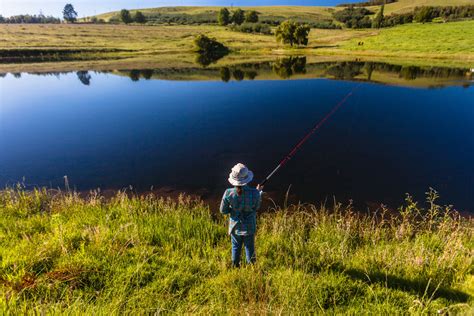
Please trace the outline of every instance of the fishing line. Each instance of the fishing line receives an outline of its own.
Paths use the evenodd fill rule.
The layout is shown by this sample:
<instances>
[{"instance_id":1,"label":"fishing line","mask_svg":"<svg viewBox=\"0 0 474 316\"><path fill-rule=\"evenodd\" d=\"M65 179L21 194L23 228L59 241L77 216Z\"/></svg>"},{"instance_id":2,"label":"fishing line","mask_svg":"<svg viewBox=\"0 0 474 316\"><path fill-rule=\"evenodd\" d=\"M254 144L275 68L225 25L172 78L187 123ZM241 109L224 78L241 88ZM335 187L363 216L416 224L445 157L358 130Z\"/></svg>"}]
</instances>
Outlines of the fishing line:
<instances>
[{"instance_id":1,"label":"fishing line","mask_svg":"<svg viewBox=\"0 0 474 316\"><path fill-rule=\"evenodd\" d=\"M319 128L325 124L327 120L333 116L338 110L354 93L360 85L359 83L346 95L344 97L331 111L310 130L293 148L281 161L273 170L260 184L260 186L264 186L275 173L288 162L309 139Z\"/></svg>"}]
</instances>

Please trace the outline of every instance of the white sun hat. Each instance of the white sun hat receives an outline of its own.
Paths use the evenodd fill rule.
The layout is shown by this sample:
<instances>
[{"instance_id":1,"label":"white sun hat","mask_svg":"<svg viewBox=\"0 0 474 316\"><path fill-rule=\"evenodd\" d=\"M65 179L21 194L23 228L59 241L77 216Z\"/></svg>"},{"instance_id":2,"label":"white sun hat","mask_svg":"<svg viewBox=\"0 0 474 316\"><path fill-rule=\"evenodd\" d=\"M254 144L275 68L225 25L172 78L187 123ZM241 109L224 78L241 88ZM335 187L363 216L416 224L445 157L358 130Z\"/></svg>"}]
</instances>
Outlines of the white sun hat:
<instances>
[{"instance_id":1,"label":"white sun hat","mask_svg":"<svg viewBox=\"0 0 474 316\"><path fill-rule=\"evenodd\" d=\"M236 186L243 186L251 182L253 178L253 172L248 169L244 164L240 163L239 163L233 167L228 179L231 185Z\"/></svg>"}]
</instances>

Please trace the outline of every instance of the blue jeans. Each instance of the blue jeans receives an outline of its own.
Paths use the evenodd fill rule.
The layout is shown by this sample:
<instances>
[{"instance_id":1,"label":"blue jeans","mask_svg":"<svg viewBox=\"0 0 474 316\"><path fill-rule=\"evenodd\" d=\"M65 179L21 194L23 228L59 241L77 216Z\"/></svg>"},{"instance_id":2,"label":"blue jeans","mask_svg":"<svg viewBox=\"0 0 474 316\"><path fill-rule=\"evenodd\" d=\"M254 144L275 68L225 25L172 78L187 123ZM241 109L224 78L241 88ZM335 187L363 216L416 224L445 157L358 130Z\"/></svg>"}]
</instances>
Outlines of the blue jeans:
<instances>
[{"instance_id":1,"label":"blue jeans","mask_svg":"<svg viewBox=\"0 0 474 316\"><path fill-rule=\"evenodd\" d=\"M246 256L246 260L248 264L254 263L256 259L255 252L255 235L242 236L231 233L232 251L232 263L235 268L240 266L242 247L243 245L245 248Z\"/></svg>"}]
</instances>

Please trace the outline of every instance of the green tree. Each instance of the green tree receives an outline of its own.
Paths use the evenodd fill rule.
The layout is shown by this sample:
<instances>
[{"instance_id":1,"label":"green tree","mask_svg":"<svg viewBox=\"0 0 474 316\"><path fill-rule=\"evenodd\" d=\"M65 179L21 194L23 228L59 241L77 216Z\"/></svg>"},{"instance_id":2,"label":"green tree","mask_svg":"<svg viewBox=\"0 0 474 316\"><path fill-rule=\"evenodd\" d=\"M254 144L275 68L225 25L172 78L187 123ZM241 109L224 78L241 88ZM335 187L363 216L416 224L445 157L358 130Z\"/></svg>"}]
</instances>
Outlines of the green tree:
<instances>
[{"instance_id":1,"label":"green tree","mask_svg":"<svg viewBox=\"0 0 474 316\"><path fill-rule=\"evenodd\" d=\"M249 11L245 12L245 22L252 23L257 23L259 20L258 13L256 11L252 10L253 11Z\"/></svg>"},{"instance_id":2,"label":"green tree","mask_svg":"<svg viewBox=\"0 0 474 316\"><path fill-rule=\"evenodd\" d=\"M144 23L146 22L146 18L144 14L140 11L138 11L135 13L134 20L137 23Z\"/></svg>"},{"instance_id":3,"label":"green tree","mask_svg":"<svg viewBox=\"0 0 474 316\"><path fill-rule=\"evenodd\" d=\"M231 20L230 15L230 13L228 9L226 8L222 8L219 12L217 17L219 25L220 25L224 26L229 24Z\"/></svg>"},{"instance_id":4,"label":"green tree","mask_svg":"<svg viewBox=\"0 0 474 316\"><path fill-rule=\"evenodd\" d=\"M234 12L232 18L232 22L238 25L241 25L245 20L244 11L239 8L235 11Z\"/></svg>"},{"instance_id":5,"label":"green tree","mask_svg":"<svg viewBox=\"0 0 474 316\"><path fill-rule=\"evenodd\" d=\"M74 23L77 19L78 14L75 10L72 4L66 4L63 10L63 17L67 22Z\"/></svg>"},{"instance_id":6,"label":"green tree","mask_svg":"<svg viewBox=\"0 0 474 316\"><path fill-rule=\"evenodd\" d=\"M308 25L300 24L298 25L297 26L294 34L295 38L295 43L298 45L302 45L306 46L308 43L308 36L310 31L310 27Z\"/></svg>"},{"instance_id":7,"label":"green tree","mask_svg":"<svg viewBox=\"0 0 474 316\"><path fill-rule=\"evenodd\" d=\"M275 62L272 65L273 72L279 76L280 78L285 79L290 78L294 74L302 74L306 73L306 57L291 57L279 59Z\"/></svg>"},{"instance_id":8,"label":"green tree","mask_svg":"<svg viewBox=\"0 0 474 316\"><path fill-rule=\"evenodd\" d=\"M275 34L277 41L286 44L290 44L290 46L297 45L308 45L308 36L311 28L307 25L298 23L288 20L281 23L276 30Z\"/></svg>"},{"instance_id":9,"label":"green tree","mask_svg":"<svg viewBox=\"0 0 474 316\"><path fill-rule=\"evenodd\" d=\"M378 28L382 27L382 26L384 19L384 5L382 5L379 11L372 22L372 28Z\"/></svg>"},{"instance_id":10,"label":"green tree","mask_svg":"<svg viewBox=\"0 0 474 316\"><path fill-rule=\"evenodd\" d=\"M195 52L197 52L196 61L203 66L207 66L215 62L221 58L228 54L229 50L226 46L214 39L201 34L197 36L194 40Z\"/></svg>"},{"instance_id":11,"label":"green tree","mask_svg":"<svg viewBox=\"0 0 474 316\"><path fill-rule=\"evenodd\" d=\"M120 17L121 21L125 23L126 24L131 23L133 21L130 13L129 11L130 10L122 9L120 13Z\"/></svg>"}]
</instances>

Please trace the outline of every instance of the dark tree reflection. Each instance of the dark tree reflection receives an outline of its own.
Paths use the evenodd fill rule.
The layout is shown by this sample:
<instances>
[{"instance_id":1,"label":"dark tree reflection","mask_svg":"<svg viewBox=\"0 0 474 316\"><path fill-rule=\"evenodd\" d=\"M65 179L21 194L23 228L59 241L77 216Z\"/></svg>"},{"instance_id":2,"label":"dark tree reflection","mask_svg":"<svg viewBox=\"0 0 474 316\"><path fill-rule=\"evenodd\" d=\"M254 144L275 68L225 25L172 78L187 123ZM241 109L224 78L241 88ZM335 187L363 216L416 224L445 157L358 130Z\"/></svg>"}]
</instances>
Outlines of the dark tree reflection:
<instances>
[{"instance_id":1,"label":"dark tree reflection","mask_svg":"<svg viewBox=\"0 0 474 316\"><path fill-rule=\"evenodd\" d=\"M244 78L244 73L243 71L239 69L235 69L233 72L233 76L235 80L240 81L242 81Z\"/></svg>"},{"instance_id":2,"label":"dark tree reflection","mask_svg":"<svg viewBox=\"0 0 474 316\"><path fill-rule=\"evenodd\" d=\"M225 82L229 82L231 78L231 73L229 68L227 67L222 67L221 66L220 71L221 80Z\"/></svg>"},{"instance_id":3,"label":"dark tree reflection","mask_svg":"<svg viewBox=\"0 0 474 316\"><path fill-rule=\"evenodd\" d=\"M135 82L139 81L140 77L140 70L133 69L135 70L131 70L129 74L130 79Z\"/></svg>"},{"instance_id":4,"label":"dark tree reflection","mask_svg":"<svg viewBox=\"0 0 474 316\"><path fill-rule=\"evenodd\" d=\"M198 64L204 67L206 67L213 63L215 63L220 59L227 55L229 53L226 51L215 51L217 52L199 53L197 54L195 60Z\"/></svg>"},{"instance_id":5,"label":"dark tree reflection","mask_svg":"<svg viewBox=\"0 0 474 316\"><path fill-rule=\"evenodd\" d=\"M350 80L361 74L362 74L362 69L364 65L363 63L357 62L339 62L334 65L329 67L326 71L327 74L334 77L335 78L341 80Z\"/></svg>"},{"instance_id":6,"label":"dark tree reflection","mask_svg":"<svg viewBox=\"0 0 474 316\"><path fill-rule=\"evenodd\" d=\"M152 77L154 73L154 70L152 69L145 69L141 71L142 77L146 80L150 80Z\"/></svg>"},{"instance_id":7,"label":"dark tree reflection","mask_svg":"<svg viewBox=\"0 0 474 316\"><path fill-rule=\"evenodd\" d=\"M306 57L289 57L287 58L283 58L279 59L275 62L272 65L273 72L279 76L280 78L285 79L289 78L295 74L306 74Z\"/></svg>"},{"instance_id":8,"label":"dark tree reflection","mask_svg":"<svg viewBox=\"0 0 474 316\"><path fill-rule=\"evenodd\" d=\"M91 75L87 72L89 71L78 71L77 74L78 79L80 80L82 84L89 86L90 84L91 79Z\"/></svg>"}]
</instances>

